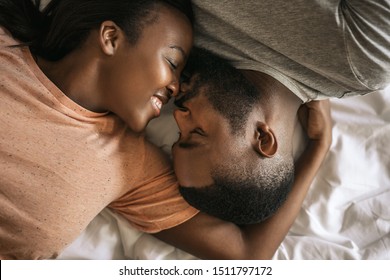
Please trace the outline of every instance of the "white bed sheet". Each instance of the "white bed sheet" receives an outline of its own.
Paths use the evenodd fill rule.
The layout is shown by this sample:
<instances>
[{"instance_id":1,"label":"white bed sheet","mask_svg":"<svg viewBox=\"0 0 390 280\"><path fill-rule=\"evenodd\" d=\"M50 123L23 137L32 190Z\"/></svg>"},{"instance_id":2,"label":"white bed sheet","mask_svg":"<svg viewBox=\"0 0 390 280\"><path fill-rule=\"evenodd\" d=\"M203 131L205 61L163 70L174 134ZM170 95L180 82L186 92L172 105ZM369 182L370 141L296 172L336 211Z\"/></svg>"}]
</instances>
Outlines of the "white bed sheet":
<instances>
[{"instance_id":1,"label":"white bed sheet","mask_svg":"<svg viewBox=\"0 0 390 280\"><path fill-rule=\"evenodd\" d=\"M332 100L333 142L329 153L309 191L298 216L289 233L275 254L274 259L390 259L390 88L383 92L340 100ZM60 255L58 259L194 259L194 257L133 228L121 217L106 208L93 220L82 234ZM150 131L159 131L151 137L154 142L168 152L171 144L177 136L176 129L168 110L159 120L150 124Z\"/></svg>"}]
</instances>

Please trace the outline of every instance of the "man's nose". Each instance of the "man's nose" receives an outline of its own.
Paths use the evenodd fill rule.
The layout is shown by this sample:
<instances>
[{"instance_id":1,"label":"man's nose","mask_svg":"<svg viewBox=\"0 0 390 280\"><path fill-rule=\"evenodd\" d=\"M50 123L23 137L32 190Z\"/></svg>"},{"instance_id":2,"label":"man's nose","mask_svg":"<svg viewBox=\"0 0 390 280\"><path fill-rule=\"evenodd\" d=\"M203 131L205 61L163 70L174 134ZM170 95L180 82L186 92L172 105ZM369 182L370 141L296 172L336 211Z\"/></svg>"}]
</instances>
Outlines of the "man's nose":
<instances>
[{"instance_id":1,"label":"man's nose","mask_svg":"<svg viewBox=\"0 0 390 280\"><path fill-rule=\"evenodd\" d=\"M182 134L186 134L189 130L190 122L190 111L186 109L175 109L173 113L175 119L180 131Z\"/></svg>"}]
</instances>

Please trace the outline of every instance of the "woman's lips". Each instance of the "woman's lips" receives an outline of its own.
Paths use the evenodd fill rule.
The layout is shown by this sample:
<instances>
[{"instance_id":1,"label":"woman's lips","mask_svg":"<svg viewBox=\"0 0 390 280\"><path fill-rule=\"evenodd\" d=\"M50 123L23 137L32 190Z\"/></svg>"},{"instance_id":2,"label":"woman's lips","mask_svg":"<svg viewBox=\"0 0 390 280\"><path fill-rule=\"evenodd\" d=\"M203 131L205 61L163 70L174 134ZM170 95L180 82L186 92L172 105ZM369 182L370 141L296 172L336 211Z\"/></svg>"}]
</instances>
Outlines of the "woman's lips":
<instances>
[{"instance_id":1,"label":"woman's lips","mask_svg":"<svg viewBox=\"0 0 390 280\"><path fill-rule=\"evenodd\" d=\"M151 101L153 106L155 110L155 116L157 117L160 115L161 111L163 105L167 104L170 98L167 94L163 93L157 93L151 97Z\"/></svg>"},{"instance_id":2,"label":"woman's lips","mask_svg":"<svg viewBox=\"0 0 390 280\"><path fill-rule=\"evenodd\" d=\"M155 116L158 117L160 115L163 104L163 103L158 97L154 96L151 97L151 102L155 112Z\"/></svg>"}]
</instances>

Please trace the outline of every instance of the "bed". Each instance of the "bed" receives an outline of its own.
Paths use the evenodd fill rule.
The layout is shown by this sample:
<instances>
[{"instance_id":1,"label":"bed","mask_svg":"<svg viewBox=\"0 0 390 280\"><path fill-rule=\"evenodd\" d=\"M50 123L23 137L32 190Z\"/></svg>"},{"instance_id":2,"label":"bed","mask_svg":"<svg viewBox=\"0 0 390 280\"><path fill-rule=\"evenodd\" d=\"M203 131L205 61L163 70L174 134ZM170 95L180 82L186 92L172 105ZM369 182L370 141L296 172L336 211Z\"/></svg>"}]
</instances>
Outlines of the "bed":
<instances>
[{"instance_id":1,"label":"bed","mask_svg":"<svg viewBox=\"0 0 390 280\"><path fill-rule=\"evenodd\" d=\"M331 101L333 125L333 142L328 155L312 185L295 222L274 256L274 260L285 259L301 260L306 259L331 259L335 260L346 259L390 259L390 91L390 87L384 91L363 96ZM106 208L99 214L70 246L57 259L196 259L190 255L133 228L121 217ZM149 125L148 132L151 140L161 147L165 152L169 153L171 144L177 136L176 126L171 115L171 108L168 107L160 118ZM302 131L297 125L295 141L296 154L299 154L302 141Z\"/></svg>"}]
</instances>

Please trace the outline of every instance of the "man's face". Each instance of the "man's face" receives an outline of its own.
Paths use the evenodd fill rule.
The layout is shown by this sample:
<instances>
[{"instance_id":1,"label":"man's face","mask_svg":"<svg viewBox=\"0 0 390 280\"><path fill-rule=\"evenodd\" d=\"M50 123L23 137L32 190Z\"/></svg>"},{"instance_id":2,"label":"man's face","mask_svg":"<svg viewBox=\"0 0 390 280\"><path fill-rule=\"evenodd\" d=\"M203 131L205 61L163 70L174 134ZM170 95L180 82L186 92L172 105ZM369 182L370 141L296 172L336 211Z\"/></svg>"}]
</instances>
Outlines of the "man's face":
<instances>
[{"instance_id":1,"label":"man's face","mask_svg":"<svg viewBox=\"0 0 390 280\"><path fill-rule=\"evenodd\" d=\"M212 168L215 164L229 160L233 154L238 143L238 138L231 133L228 121L216 110L213 107L204 93L206 87L196 88L193 87L195 78L191 78L190 83L183 83L181 87L181 92L175 102L179 108L175 110L174 116L180 131L180 136L178 141L173 145L172 152L175 171L180 185L191 187L201 187L211 185L213 182L211 175Z\"/></svg>"}]
</instances>

